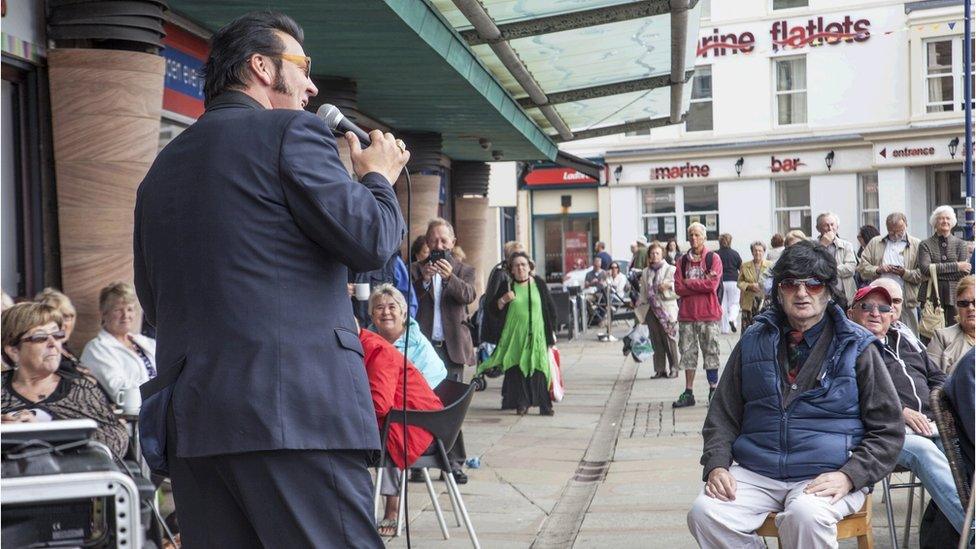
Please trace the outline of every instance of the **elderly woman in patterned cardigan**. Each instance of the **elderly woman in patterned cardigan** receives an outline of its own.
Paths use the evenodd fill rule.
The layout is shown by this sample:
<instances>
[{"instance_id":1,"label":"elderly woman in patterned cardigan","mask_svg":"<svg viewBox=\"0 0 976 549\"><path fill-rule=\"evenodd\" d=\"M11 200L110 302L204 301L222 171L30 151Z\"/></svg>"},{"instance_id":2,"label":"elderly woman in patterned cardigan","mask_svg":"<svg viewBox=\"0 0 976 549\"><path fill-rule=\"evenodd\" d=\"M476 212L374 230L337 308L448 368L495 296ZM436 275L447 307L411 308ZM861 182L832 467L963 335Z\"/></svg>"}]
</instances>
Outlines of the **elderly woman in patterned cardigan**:
<instances>
[{"instance_id":1,"label":"elderly woman in patterned cardigan","mask_svg":"<svg viewBox=\"0 0 976 549\"><path fill-rule=\"evenodd\" d=\"M944 311L946 327L954 322L957 313L953 298L956 294L956 283L971 271L972 267L968 260L971 252L965 240L950 233L957 223L956 213L952 207L944 205L935 209L930 216L930 223L934 230L934 234L920 244L917 260L917 266L923 276L921 304L931 297L928 294L928 283L930 276L930 265L934 264L936 269L938 296Z\"/></svg>"}]
</instances>

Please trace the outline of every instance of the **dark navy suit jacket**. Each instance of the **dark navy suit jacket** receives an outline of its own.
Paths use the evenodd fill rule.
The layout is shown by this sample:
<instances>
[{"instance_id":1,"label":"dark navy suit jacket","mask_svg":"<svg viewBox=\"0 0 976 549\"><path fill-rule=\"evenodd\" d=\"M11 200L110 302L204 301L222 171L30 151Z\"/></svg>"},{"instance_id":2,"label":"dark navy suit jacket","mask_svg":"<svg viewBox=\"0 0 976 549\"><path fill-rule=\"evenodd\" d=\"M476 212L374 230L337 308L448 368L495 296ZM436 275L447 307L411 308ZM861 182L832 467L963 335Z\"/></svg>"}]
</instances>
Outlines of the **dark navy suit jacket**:
<instances>
[{"instance_id":1,"label":"dark navy suit jacket","mask_svg":"<svg viewBox=\"0 0 976 549\"><path fill-rule=\"evenodd\" d=\"M178 438L177 456L190 457L280 449L379 449L380 445L363 356L346 287L348 269L364 272L379 268L399 247L406 229L393 188L384 176L370 172L359 184L350 177L340 161L335 139L323 121L307 111L266 109L242 92L228 92L213 100L204 115L162 150L139 188L135 212L134 267L137 292L148 319L157 328L157 361L161 373L183 361L185 365L174 390L172 403Z\"/></svg>"}]
</instances>

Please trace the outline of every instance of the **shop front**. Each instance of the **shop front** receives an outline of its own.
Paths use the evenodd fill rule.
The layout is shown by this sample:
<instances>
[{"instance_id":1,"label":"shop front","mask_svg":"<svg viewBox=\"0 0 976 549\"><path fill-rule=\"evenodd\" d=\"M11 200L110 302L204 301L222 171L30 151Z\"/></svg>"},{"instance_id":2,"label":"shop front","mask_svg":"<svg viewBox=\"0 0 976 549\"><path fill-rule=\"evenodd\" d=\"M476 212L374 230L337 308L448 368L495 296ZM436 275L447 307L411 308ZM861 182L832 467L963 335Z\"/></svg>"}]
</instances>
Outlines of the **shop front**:
<instances>
[{"instance_id":1,"label":"shop front","mask_svg":"<svg viewBox=\"0 0 976 549\"><path fill-rule=\"evenodd\" d=\"M531 254L537 266L537 273L549 282L562 282L564 275L571 271L590 267L594 245L599 241L598 180L570 168L558 167L550 164L528 165L519 179L520 193L527 198L519 203L527 205L528 211L518 213L531 220L529 245Z\"/></svg>"},{"instance_id":2,"label":"shop front","mask_svg":"<svg viewBox=\"0 0 976 549\"><path fill-rule=\"evenodd\" d=\"M610 183L609 196L599 213L610 218L611 250L625 250L637 235L664 242L673 238L685 249L685 227L696 221L706 226L708 246L715 249L720 233L732 234L734 249L747 255L751 241L769 242L772 235L798 230L815 237L817 214L832 211L840 220L839 236L854 243L862 225L873 225L883 232L885 216L899 210L907 215L911 233L921 237L931 232L927 217L936 206L949 205L955 209L960 222L964 219L965 195L963 172L962 128L954 125L920 132L850 134L833 138L745 143L734 149L725 145L606 153L609 168L621 167L620 180Z\"/></svg>"}]
</instances>

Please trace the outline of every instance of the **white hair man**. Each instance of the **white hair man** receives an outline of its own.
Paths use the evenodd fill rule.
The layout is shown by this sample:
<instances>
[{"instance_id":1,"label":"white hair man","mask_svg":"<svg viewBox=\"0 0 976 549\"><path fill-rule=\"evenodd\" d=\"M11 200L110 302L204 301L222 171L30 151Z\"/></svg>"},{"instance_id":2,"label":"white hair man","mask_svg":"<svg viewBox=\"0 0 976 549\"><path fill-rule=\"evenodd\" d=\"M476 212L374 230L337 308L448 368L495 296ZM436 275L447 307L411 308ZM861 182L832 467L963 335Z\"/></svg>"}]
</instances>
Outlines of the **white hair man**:
<instances>
[{"instance_id":1,"label":"white hair man","mask_svg":"<svg viewBox=\"0 0 976 549\"><path fill-rule=\"evenodd\" d=\"M924 351L925 347L918 339L916 333L916 328L914 329L899 319L902 317L903 311L905 304L904 293L901 285L897 282L889 278L879 278L870 283L870 287L880 287L885 289L888 293L891 299L892 315L893 320L889 329L896 331L918 351Z\"/></svg>"},{"instance_id":2,"label":"white hair man","mask_svg":"<svg viewBox=\"0 0 976 549\"><path fill-rule=\"evenodd\" d=\"M843 299L845 303L838 303L845 310L856 292L856 285L853 277L857 267L857 260L855 250L852 243L842 239L838 236L839 222L838 216L831 212L825 212L818 215L816 219L816 228L819 232L819 236L816 241L827 249L835 259L837 267L837 280L834 289L835 299Z\"/></svg>"},{"instance_id":3,"label":"white hair man","mask_svg":"<svg viewBox=\"0 0 976 549\"><path fill-rule=\"evenodd\" d=\"M901 212L894 212L886 217L887 234L874 237L865 245L857 269L864 280L871 281L877 279L889 280L899 287L899 293L904 294L904 303L897 306L901 311L896 320L914 332L918 327L917 314L919 285L922 279L922 273L917 267L917 258L921 240L908 234L908 225L906 215ZM891 294L891 287L885 286Z\"/></svg>"}]
</instances>

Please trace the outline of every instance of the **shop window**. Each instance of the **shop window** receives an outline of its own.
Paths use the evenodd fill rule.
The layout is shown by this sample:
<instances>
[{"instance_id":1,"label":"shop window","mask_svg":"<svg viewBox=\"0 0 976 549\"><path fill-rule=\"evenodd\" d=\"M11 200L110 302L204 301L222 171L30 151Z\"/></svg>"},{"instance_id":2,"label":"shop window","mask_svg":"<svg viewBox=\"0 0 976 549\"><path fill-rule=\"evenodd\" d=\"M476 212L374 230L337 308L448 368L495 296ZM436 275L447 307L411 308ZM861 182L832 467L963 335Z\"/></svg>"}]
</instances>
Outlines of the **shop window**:
<instances>
[{"instance_id":1,"label":"shop window","mask_svg":"<svg viewBox=\"0 0 976 549\"><path fill-rule=\"evenodd\" d=\"M926 112L950 112L964 109L965 103L963 94L964 76L963 64L962 37L934 39L924 43L924 48ZM970 39L970 48L976 48L976 42Z\"/></svg>"},{"instance_id":2,"label":"shop window","mask_svg":"<svg viewBox=\"0 0 976 549\"><path fill-rule=\"evenodd\" d=\"M775 181L775 197L774 208L776 220L776 231L783 235L792 230L799 229L809 236L811 231L810 183L808 179Z\"/></svg>"},{"instance_id":3,"label":"shop window","mask_svg":"<svg viewBox=\"0 0 976 549\"><path fill-rule=\"evenodd\" d=\"M685 219L684 228L694 222L702 223L706 228L706 240L717 240L719 233L718 192L718 184L698 186L687 186L683 187Z\"/></svg>"},{"instance_id":4,"label":"shop window","mask_svg":"<svg viewBox=\"0 0 976 549\"><path fill-rule=\"evenodd\" d=\"M880 224L878 177L877 172L858 174L859 198L859 213L860 226L867 225L871 225L877 228L882 229ZM884 230L880 231L884 234Z\"/></svg>"},{"instance_id":5,"label":"shop window","mask_svg":"<svg viewBox=\"0 0 976 549\"><path fill-rule=\"evenodd\" d=\"M965 206L965 185L964 172L958 168L942 169L934 169L934 203L930 209L943 205L950 205L954 210L957 217L957 224L953 231L956 236L962 237L964 232Z\"/></svg>"},{"instance_id":6,"label":"shop window","mask_svg":"<svg viewBox=\"0 0 976 549\"><path fill-rule=\"evenodd\" d=\"M807 7L808 5L808 0L772 0L772 6L773 10L792 9L792 8Z\"/></svg>"},{"instance_id":7,"label":"shop window","mask_svg":"<svg viewBox=\"0 0 976 549\"><path fill-rule=\"evenodd\" d=\"M643 201L643 220L644 232L647 238L652 241L657 240L663 242L673 238L677 238L678 231L676 209L676 187L651 187L642 189Z\"/></svg>"},{"instance_id":8,"label":"shop window","mask_svg":"<svg viewBox=\"0 0 976 549\"><path fill-rule=\"evenodd\" d=\"M805 56L774 60L775 70L775 89L777 120L778 125L806 124L807 120L807 94L806 61Z\"/></svg>"},{"instance_id":9,"label":"shop window","mask_svg":"<svg viewBox=\"0 0 976 549\"><path fill-rule=\"evenodd\" d=\"M712 75L711 66L696 67L693 81L690 108L686 120L686 131L692 132L697 131L713 130Z\"/></svg>"}]
</instances>

